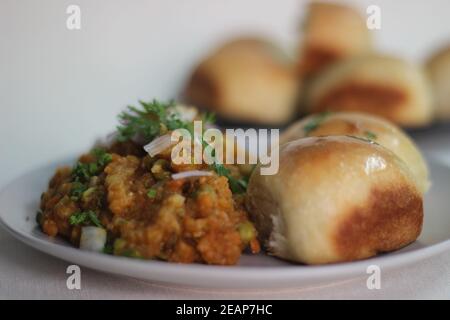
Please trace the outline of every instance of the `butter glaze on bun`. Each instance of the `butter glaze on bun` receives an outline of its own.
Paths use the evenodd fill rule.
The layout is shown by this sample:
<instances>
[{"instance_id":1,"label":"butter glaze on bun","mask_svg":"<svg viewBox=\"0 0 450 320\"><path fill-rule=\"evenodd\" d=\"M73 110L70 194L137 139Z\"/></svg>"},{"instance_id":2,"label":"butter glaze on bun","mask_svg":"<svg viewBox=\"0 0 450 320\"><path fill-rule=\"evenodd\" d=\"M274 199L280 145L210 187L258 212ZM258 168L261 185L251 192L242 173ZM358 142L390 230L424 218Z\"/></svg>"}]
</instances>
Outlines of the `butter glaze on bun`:
<instances>
[{"instance_id":1,"label":"butter glaze on bun","mask_svg":"<svg viewBox=\"0 0 450 320\"><path fill-rule=\"evenodd\" d=\"M246 201L250 216L258 231L260 239L270 254L292 261L309 264L322 264L357 260L398 249L416 240L421 231L423 220L423 207L422 196L415 183L413 175L404 163L390 151L379 145L357 138L342 136L306 138L287 143L280 148L280 168L278 174L262 176L257 167L250 179Z\"/></svg>"},{"instance_id":2,"label":"butter glaze on bun","mask_svg":"<svg viewBox=\"0 0 450 320\"><path fill-rule=\"evenodd\" d=\"M385 147L395 153L398 157L404 161L414 175L420 191L424 194L430 187L428 167L426 162L418 148L411 138L400 128L387 120L373 115L355 112L337 112L335 113L312 115L305 118L291 125L281 136L280 140L281 144L301 138L315 136L348 135L371 140Z\"/></svg>"},{"instance_id":3,"label":"butter glaze on bun","mask_svg":"<svg viewBox=\"0 0 450 320\"><path fill-rule=\"evenodd\" d=\"M307 108L309 113L316 113L326 111L357 111L371 113L388 119L397 124L407 127L418 127L428 125L432 120L433 114L431 88L429 81L422 70L415 65L400 59L386 56L374 55L369 55L350 59L337 63L329 67L315 79L309 88L307 94Z\"/></svg>"}]
</instances>

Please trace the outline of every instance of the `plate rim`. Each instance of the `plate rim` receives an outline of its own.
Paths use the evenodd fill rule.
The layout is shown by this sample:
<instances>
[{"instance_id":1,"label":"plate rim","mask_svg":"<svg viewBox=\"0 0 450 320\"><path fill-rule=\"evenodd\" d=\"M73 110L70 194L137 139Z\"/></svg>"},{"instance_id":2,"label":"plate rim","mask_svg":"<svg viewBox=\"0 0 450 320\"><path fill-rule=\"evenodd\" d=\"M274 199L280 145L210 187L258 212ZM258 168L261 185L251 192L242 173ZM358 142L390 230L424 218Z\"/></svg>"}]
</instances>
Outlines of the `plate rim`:
<instances>
[{"instance_id":1,"label":"plate rim","mask_svg":"<svg viewBox=\"0 0 450 320\"><path fill-rule=\"evenodd\" d=\"M198 287L217 288L249 288L300 287L308 284L328 282L359 277L366 275L367 266L376 265L385 271L414 263L450 250L450 238L412 251L400 252L394 255L381 255L366 259L356 261L323 265L307 265L297 264L278 266L223 266L196 264L184 264L170 263L162 261L133 259L83 251L77 248L63 245L44 239L35 236L31 233L16 229L5 220L5 212L0 208L0 226L16 239L29 246L39 251L54 257L103 272L161 283ZM47 169L55 165L52 163L36 167L15 178L3 187L0 192L0 203L13 185L20 182L28 176L38 171ZM450 168L450 166L435 157L428 158L430 163ZM60 164L68 162L61 160ZM131 266L128 270L125 265ZM157 277L163 275L161 279Z\"/></svg>"}]
</instances>

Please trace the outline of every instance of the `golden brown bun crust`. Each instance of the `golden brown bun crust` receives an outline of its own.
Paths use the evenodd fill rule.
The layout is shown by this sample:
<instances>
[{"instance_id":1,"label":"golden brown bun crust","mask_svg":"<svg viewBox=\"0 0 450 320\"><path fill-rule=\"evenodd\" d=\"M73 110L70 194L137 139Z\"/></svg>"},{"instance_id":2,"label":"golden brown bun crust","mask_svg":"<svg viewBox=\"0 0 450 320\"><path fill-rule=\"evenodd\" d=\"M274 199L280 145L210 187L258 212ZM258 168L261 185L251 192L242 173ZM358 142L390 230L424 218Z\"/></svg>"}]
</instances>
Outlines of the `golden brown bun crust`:
<instances>
[{"instance_id":1,"label":"golden brown bun crust","mask_svg":"<svg viewBox=\"0 0 450 320\"><path fill-rule=\"evenodd\" d=\"M309 11L306 20L306 26L301 50L300 65L300 69L301 73L307 76L312 76L318 73L329 65L339 60L344 58L369 52L371 48L371 38L364 19L358 11L344 5L328 3L312 2L309 6Z\"/></svg>"},{"instance_id":2,"label":"golden brown bun crust","mask_svg":"<svg viewBox=\"0 0 450 320\"><path fill-rule=\"evenodd\" d=\"M414 181L412 174L403 162L391 152L383 147L357 138L338 136L332 137L310 138L301 139L282 145L280 153L280 168L278 174L271 176L262 176L257 168L249 181L246 204L261 238L269 253L289 260L310 264L318 264L340 262L368 258L380 252L392 251L413 242L421 232L423 217L422 197Z\"/></svg>"},{"instance_id":3,"label":"golden brown bun crust","mask_svg":"<svg viewBox=\"0 0 450 320\"><path fill-rule=\"evenodd\" d=\"M346 135L355 136L366 139L372 140L395 153L401 159L405 162L416 178L417 185L422 193L426 192L430 186L428 168L427 164L421 153L415 143L406 134L406 133L394 124L382 118L369 114L354 112L338 112L336 113L313 115L309 116L293 124L282 133L280 140L281 144L301 138L315 136ZM314 123L318 123L315 128L308 128Z\"/></svg>"},{"instance_id":4,"label":"golden brown bun crust","mask_svg":"<svg viewBox=\"0 0 450 320\"><path fill-rule=\"evenodd\" d=\"M237 122L245 122L274 125L286 123L291 119L296 111L296 101L299 88L299 81L294 66L282 57L282 52L271 44L264 40L251 38L244 38L227 43L202 62L194 71L185 90L185 95L188 101L194 104L211 109L216 112L222 117Z\"/></svg>"},{"instance_id":5,"label":"golden brown bun crust","mask_svg":"<svg viewBox=\"0 0 450 320\"><path fill-rule=\"evenodd\" d=\"M427 70L431 80L435 97L436 117L440 120L450 120L450 46L433 55L427 62Z\"/></svg>"},{"instance_id":6,"label":"golden brown bun crust","mask_svg":"<svg viewBox=\"0 0 450 320\"><path fill-rule=\"evenodd\" d=\"M432 121L433 113L430 85L424 73L416 66L397 58L375 55L366 56L349 59L335 64L320 74L310 87L307 94L308 111L312 113L327 111L357 111L370 113L380 116L400 125L408 127L418 127L426 125Z\"/></svg>"},{"instance_id":7,"label":"golden brown bun crust","mask_svg":"<svg viewBox=\"0 0 450 320\"><path fill-rule=\"evenodd\" d=\"M343 257L343 261L347 261L369 257L384 252L389 252L405 246L414 241L420 234L422 228L423 218L423 205L421 196L409 185L399 187L393 187L387 190L372 189L366 203L365 208L355 208L347 213L347 216L340 221L340 225L334 235L335 245L339 254ZM401 226L408 226L404 228Z\"/></svg>"}]
</instances>

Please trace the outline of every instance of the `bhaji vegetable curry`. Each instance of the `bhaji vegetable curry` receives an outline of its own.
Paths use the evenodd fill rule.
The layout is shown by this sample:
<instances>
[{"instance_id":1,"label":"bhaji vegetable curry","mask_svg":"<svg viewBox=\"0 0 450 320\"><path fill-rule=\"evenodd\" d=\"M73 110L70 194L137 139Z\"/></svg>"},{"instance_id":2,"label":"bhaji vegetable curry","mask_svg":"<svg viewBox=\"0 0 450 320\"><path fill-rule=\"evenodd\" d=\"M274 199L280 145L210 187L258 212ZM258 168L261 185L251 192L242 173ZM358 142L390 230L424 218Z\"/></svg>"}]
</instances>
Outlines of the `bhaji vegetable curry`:
<instances>
[{"instance_id":1,"label":"bhaji vegetable curry","mask_svg":"<svg viewBox=\"0 0 450 320\"><path fill-rule=\"evenodd\" d=\"M40 210L37 216L37 221L43 232L52 237L61 236L67 239L74 245L83 249L136 258L165 260L171 262L228 265L236 264L245 249L257 254L260 249L255 228L248 218L242 202L250 169L233 165L213 164L201 164L177 165L171 161L171 146L161 148L156 152L144 152L144 145L178 128L189 129L194 118L211 122L211 116L182 112L177 106L154 101L150 103L141 102L142 109L132 107L121 115L117 134L112 143L94 148L91 152L81 156L73 168L67 167L58 169L50 181L48 188L42 195Z\"/></svg>"}]
</instances>

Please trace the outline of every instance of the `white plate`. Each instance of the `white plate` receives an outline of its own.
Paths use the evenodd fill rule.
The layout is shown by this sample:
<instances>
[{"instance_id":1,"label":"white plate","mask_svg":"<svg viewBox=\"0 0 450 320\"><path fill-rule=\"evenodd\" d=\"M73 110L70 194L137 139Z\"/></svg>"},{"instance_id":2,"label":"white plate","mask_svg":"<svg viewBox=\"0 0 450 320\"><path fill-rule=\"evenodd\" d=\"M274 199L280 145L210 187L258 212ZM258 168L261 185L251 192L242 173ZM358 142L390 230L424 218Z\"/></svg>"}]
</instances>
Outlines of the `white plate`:
<instances>
[{"instance_id":1,"label":"white plate","mask_svg":"<svg viewBox=\"0 0 450 320\"><path fill-rule=\"evenodd\" d=\"M60 239L52 240L42 233L37 227L35 217L41 192L46 188L49 179L57 165L51 165L37 169L19 178L6 187L0 195L0 222L14 237L35 248L56 257L90 268L111 273L158 282L199 287L236 288L298 287L308 285L364 276L369 265L378 265L383 271L404 266L450 249L450 168L432 160L430 164L433 185L425 200L425 220L422 234L416 242L398 251L362 261L322 266L308 266L292 264L272 257L261 255L256 256L244 255L238 266L214 266L195 264L175 264L158 261L147 261L87 252L75 248Z\"/></svg>"}]
</instances>

